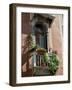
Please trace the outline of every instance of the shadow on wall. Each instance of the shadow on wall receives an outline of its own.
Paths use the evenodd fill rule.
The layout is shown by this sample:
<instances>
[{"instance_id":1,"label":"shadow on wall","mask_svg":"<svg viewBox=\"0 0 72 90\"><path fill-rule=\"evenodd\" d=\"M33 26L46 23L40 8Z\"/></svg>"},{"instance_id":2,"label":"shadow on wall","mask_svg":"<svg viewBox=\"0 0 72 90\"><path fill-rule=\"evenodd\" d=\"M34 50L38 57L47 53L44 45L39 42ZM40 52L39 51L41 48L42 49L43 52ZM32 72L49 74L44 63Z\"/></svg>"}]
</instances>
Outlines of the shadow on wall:
<instances>
[{"instance_id":1,"label":"shadow on wall","mask_svg":"<svg viewBox=\"0 0 72 90\"><path fill-rule=\"evenodd\" d=\"M22 75L24 77L24 76L32 76L32 69L29 67L29 60L30 60L31 56L30 56L30 53L28 51L27 43L26 42L27 42L27 40L25 42L24 46L22 47L23 48L23 52L22 52L22 59L21 59L22 60ZM24 68L24 69L23 68ZM24 71L23 71L24 70Z\"/></svg>"},{"instance_id":2,"label":"shadow on wall","mask_svg":"<svg viewBox=\"0 0 72 90\"><path fill-rule=\"evenodd\" d=\"M26 76L24 77L29 76L33 75L32 74L32 71L29 67L29 61L31 57L30 56L28 51L28 47L26 38L27 36L31 31L30 18L30 14L28 13L24 13L20 14L23 16L21 16L22 18L21 22L22 20L22 25L21 23L22 27L21 25L22 29L21 35L22 33L21 37L22 36L21 44L22 42L22 46L21 49L22 47L22 52L21 56L22 58L21 57L22 62L22 66L21 69L22 67L21 73L22 77Z\"/></svg>"}]
</instances>

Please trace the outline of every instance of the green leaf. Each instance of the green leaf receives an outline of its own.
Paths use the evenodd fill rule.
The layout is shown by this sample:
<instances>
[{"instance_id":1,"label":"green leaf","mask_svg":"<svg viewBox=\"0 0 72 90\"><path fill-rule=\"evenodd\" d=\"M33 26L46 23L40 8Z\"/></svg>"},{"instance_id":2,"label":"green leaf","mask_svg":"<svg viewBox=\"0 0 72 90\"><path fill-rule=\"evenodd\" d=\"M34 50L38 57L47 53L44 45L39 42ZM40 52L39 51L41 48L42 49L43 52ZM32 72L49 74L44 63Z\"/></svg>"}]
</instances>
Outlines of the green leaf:
<instances>
[{"instance_id":1,"label":"green leaf","mask_svg":"<svg viewBox=\"0 0 72 90\"><path fill-rule=\"evenodd\" d=\"M57 58L56 54L52 53L50 53L49 60L49 71L51 75L54 75L56 72L58 68L59 62Z\"/></svg>"},{"instance_id":2,"label":"green leaf","mask_svg":"<svg viewBox=\"0 0 72 90\"><path fill-rule=\"evenodd\" d=\"M48 53L46 52L43 57L45 62L48 62Z\"/></svg>"}]
</instances>

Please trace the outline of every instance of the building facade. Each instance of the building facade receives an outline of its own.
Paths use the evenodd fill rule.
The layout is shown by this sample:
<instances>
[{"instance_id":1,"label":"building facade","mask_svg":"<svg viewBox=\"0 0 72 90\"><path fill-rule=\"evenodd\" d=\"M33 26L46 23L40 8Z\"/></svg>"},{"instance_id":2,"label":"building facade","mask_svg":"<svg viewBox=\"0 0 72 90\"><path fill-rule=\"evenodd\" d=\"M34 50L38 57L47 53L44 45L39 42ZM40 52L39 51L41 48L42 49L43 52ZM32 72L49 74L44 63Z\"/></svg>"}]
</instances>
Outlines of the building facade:
<instances>
[{"instance_id":1,"label":"building facade","mask_svg":"<svg viewBox=\"0 0 72 90\"><path fill-rule=\"evenodd\" d=\"M54 53L55 51L59 59L59 67L56 73L56 75L62 75L63 73L63 63L62 50L62 46L63 30L63 23L62 25L63 20L63 16L61 15L57 15L41 14L34 14L26 13L22 13L22 25L21 40L21 49L22 53L21 51L22 60L21 58L22 62L22 74L23 78L25 76L33 76L33 70L32 66L34 67L38 66L42 66L42 62L43 63L41 60L43 56L36 53L34 49L33 53L29 54L28 51L28 47L29 43L27 41L27 36L30 34L32 34L33 44L36 44L38 47L43 48L47 51L47 54L51 49ZM43 74L42 68L40 71L41 74Z\"/></svg>"}]
</instances>

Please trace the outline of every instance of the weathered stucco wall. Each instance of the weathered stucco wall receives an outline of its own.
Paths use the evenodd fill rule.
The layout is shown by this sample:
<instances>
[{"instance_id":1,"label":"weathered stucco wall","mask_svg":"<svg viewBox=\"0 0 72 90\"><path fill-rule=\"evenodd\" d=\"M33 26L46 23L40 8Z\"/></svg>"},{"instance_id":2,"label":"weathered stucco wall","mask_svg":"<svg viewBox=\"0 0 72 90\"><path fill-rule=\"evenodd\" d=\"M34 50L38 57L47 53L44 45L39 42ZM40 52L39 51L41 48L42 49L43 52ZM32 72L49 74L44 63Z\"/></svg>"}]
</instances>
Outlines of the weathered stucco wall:
<instances>
[{"instance_id":1,"label":"weathered stucco wall","mask_svg":"<svg viewBox=\"0 0 72 90\"><path fill-rule=\"evenodd\" d=\"M55 18L53 23L51 27L51 33L52 45L52 49L55 51L57 51L57 54L59 58L59 68L57 73L58 75L63 74L63 64L62 51L62 37L63 39L62 32L62 15L55 15Z\"/></svg>"}]
</instances>

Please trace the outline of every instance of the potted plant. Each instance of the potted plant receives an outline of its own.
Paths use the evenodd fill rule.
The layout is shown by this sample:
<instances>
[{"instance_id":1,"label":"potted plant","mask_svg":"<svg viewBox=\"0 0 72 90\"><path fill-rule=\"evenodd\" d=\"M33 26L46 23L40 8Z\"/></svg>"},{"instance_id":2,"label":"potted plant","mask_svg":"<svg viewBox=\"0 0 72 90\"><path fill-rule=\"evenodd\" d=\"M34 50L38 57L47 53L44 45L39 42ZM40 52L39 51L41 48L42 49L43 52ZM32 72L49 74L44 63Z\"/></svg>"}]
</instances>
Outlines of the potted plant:
<instances>
[{"instance_id":1,"label":"potted plant","mask_svg":"<svg viewBox=\"0 0 72 90\"><path fill-rule=\"evenodd\" d=\"M44 55L44 54L46 51L46 49L42 48L37 48L36 51L38 54L43 55Z\"/></svg>"}]
</instances>

